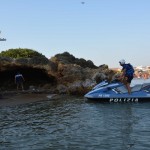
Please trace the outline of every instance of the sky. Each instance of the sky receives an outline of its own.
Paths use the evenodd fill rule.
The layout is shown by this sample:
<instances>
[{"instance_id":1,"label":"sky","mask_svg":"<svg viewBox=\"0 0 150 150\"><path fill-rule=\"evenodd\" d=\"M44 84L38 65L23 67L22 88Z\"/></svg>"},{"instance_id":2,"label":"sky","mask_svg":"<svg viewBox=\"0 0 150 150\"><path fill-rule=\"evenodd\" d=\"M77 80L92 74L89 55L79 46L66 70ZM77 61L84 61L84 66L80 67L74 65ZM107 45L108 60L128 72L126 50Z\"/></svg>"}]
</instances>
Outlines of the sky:
<instances>
[{"instance_id":1,"label":"sky","mask_svg":"<svg viewBox=\"0 0 150 150\"><path fill-rule=\"evenodd\" d=\"M107 64L111 68L121 67L118 62L122 59L126 59L126 63L130 63L134 66L146 66L150 65L150 0L0 0L0 32L1 30L0 38L6 38L8 41L0 41L0 52L13 48L27 48L35 50L49 58L54 56L59 53L68 52L77 58L83 58L86 60L91 60L97 67L103 64Z\"/></svg>"}]
</instances>

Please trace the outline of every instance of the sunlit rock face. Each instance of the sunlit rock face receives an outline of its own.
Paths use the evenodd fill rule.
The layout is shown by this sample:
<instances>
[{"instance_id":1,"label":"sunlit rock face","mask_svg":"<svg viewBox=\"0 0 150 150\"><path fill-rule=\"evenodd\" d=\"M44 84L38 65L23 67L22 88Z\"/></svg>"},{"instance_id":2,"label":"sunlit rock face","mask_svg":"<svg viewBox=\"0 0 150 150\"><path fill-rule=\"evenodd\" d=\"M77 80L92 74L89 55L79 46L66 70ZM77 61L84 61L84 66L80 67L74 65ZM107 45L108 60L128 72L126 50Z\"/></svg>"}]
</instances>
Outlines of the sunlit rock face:
<instances>
[{"instance_id":1,"label":"sunlit rock face","mask_svg":"<svg viewBox=\"0 0 150 150\"><path fill-rule=\"evenodd\" d=\"M107 65L102 65L98 67L94 65L92 61L87 61L83 59L78 59L66 52L62 54L58 54L53 57L49 59L36 57L30 58L22 58L16 59L4 57L0 57L0 90L15 90L16 86L14 81L16 72L20 72L23 75L25 79L24 86L26 90L31 89L30 87L36 87L36 89L51 89L52 92L63 94L81 95L86 93L88 91L96 84L106 79L111 80L111 79L115 73L114 71L110 70L109 69Z\"/></svg>"}]
</instances>

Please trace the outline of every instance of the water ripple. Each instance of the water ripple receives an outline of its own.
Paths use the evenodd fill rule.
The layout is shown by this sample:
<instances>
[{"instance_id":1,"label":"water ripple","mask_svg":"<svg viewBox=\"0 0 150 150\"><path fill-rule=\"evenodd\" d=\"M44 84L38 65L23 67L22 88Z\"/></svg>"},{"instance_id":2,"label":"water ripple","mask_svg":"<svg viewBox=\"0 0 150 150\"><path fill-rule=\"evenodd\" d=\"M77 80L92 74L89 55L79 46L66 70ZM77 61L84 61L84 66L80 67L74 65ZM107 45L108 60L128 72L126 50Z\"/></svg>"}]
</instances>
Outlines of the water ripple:
<instances>
[{"instance_id":1,"label":"water ripple","mask_svg":"<svg viewBox=\"0 0 150 150\"><path fill-rule=\"evenodd\" d=\"M149 133L150 119L150 112L149 110L150 104L109 104L91 103L87 103L81 98L77 98L67 97L60 100L39 102L9 107L0 107L0 133L0 141L1 149L21 150L38 149L47 149L51 150L56 149L77 150L117 150L115 149L125 150L129 149L136 150L148 150L150 146L149 141L150 131Z\"/></svg>"}]
</instances>

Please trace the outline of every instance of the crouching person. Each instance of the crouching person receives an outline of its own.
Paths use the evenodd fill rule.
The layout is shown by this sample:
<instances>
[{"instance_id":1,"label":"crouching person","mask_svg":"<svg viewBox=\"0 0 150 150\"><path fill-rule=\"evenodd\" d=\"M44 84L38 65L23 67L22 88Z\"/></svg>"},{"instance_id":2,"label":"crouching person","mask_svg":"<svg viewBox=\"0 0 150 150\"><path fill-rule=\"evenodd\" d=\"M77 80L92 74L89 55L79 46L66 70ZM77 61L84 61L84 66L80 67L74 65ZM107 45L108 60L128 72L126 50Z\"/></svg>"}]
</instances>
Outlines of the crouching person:
<instances>
[{"instance_id":1,"label":"crouching person","mask_svg":"<svg viewBox=\"0 0 150 150\"><path fill-rule=\"evenodd\" d=\"M23 92L24 90L23 82L25 81L23 75L22 74L18 72L15 76L15 82L17 86L17 89L18 91L20 87L21 88Z\"/></svg>"}]
</instances>

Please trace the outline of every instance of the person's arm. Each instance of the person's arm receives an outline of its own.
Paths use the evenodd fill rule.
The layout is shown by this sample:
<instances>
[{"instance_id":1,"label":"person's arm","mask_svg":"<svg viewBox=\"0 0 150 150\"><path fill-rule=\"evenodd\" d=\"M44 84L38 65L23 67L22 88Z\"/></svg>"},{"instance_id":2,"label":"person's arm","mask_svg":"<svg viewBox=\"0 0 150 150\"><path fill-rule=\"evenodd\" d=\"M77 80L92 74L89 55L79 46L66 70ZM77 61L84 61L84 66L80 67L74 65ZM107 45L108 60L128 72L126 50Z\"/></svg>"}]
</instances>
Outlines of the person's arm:
<instances>
[{"instance_id":1,"label":"person's arm","mask_svg":"<svg viewBox=\"0 0 150 150\"><path fill-rule=\"evenodd\" d=\"M118 78L119 81L123 81L125 77L125 75L126 69L122 69L121 73L122 71L122 73Z\"/></svg>"},{"instance_id":2,"label":"person's arm","mask_svg":"<svg viewBox=\"0 0 150 150\"><path fill-rule=\"evenodd\" d=\"M125 77L126 69L123 69L122 72L122 77L124 78Z\"/></svg>"}]
</instances>

